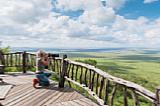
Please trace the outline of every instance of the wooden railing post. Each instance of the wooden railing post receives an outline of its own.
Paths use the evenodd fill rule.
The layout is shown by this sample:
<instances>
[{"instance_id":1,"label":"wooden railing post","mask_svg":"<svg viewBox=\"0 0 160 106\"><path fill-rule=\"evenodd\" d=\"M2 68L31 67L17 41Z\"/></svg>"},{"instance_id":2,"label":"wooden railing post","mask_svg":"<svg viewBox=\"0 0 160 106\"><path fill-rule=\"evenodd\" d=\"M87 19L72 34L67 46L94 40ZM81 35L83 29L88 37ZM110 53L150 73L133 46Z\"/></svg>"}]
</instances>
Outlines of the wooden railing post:
<instances>
[{"instance_id":1,"label":"wooden railing post","mask_svg":"<svg viewBox=\"0 0 160 106\"><path fill-rule=\"evenodd\" d=\"M0 74L4 74L4 70L5 62L3 53L0 49L0 60L2 64L0 64Z\"/></svg>"},{"instance_id":2,"label":"wooden railing post","mask_svg":"<svg viewBox=\"0 0 160 106\"><path fill-rule=\"evenodd\" d=\"M4 65L0 65L0 74L4 74Z\"/></svg>"},{"instance_id":3,"label":"wooden railing post","mask_svg":"<svg viewBox=\"0 0 160 106\"><path fill-rule=\"evenodd\" d=\"M67 58L67 55L63 55L63 59L61 64L61 70L59 74L60 74L59 83L59 88L64 88L65 78L64 78L66 74L67 70L67 63L64 59Z\"/></svg>"},{"instance_id":4,"label":"wooden railing post","mask_svg":"<svg viewBox=\"0 0 160 106\"><path fill-rule=\"evenodd\" d=\"M160 87L156 89L156 97L157 99L156 106L160 106Z\"/></svg>"},{"instance_id":5,"label":"wooden railing post","mask_svg":"<svg viewBox=\"0 0 160 106\"><path fill-rule=\"evenodd\" d=\"M22 55L22 65L23 73L26 73L26 64L27 54L25 50Z\"/></svg>"}]
</instances>

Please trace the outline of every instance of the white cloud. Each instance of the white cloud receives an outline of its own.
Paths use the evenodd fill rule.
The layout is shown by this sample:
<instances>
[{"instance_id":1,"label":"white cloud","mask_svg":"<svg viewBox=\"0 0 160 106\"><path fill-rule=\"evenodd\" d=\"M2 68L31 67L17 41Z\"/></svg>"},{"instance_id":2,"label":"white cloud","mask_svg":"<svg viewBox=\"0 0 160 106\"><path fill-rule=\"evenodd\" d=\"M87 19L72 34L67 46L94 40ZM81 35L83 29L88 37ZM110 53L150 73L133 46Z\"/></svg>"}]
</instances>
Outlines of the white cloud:
<instances>
[{"instance_id":1,"label":"white cloud","mask_svg":"<svg viewBox=\"0 0 160 106\"><path fill-rule=\"evenodd\" d=\"M50 0L31 0L24 1L20 0L1 0L0 3L0 36L10 35L11 36L19 35L19 36L23 35L24 37L27 33L29 36L30 32L27 31L28 27L32 26L34 24L39 22L42 18L47 17L50 12L51 8L51 5Z\"/></svg>"},{"instance_id":2,"label":"white cloud","mask_svg":"<svg viewBox=\"0 0 160 106\"><path fill-rule=\"evenodd\" d=\"M112 8L108 8L101 7L97 8L96 8L92 10L86 11L84 11L84 12L79 18L80 21L86 23L96 25L102 26L110 24L110 22L111 22L113 21L115 17L115 13L113 9Z\"/></svg>"},{"instance_id":3,"label":"white cloud","mask_svg":"<svg viewBox=\"0 0 160 106\"><path fill-rule=\"evenodd\" d=\"M106 2L107 7L109 7L117 9L121 8L124 4L125 4L126 0L106 0L107 4Z\"/></svg>"},{"instance_id":4,"label":"white cloud","mask_svg":"<svg viewBox=\"0 0 160 106\"><path fill-rule=\"evenodd\" d=\"M65 28L65 24L66 26L68 19L69 21L69 17L67 16L63 16L55 17L50 14L50 15L47 16L49 17L44 18L39 21L39 23L35 23L35 24L27 28L29 29L26 29L34 34L37 34L42 33L40 34L44 33L43 34L47 33L51 34L52 33L63 33L62 30L64 26Z\"/></svg>"},{"instance_id":5,"label":"white cloud","mask_svg":"<svg viewBox=\"0 0 160 106\"><path fill-rule=\"evenodd\" d=\"M107 6L103 6L100 0L58 0L54 7L51 6L50 0L29 0L25 1L19 0L0 0L0 35L4 45L19 46L27 46L34 47L32 46L41 47L47 47L51 46L55 47L72 48L80 47L78 48L101 47L105 47L136 46L155 46L159 44L160 38L160 32L158 28L160 27L160 18L155 20L151 21L145 17L140 17L136 19L128 19L115 13L118 9L123 6L126 0L107 0ZM76 11L78 10L83 10L83 12L77 17L73 19L71 16L67 16L62 13L72 11ZM52 8L59 10L57 11L51 11Z\"/></svg>"},{"instance_id":6,"label":"white cloud","mask_svg":"<svg viewBox=\"0 0 160 106\"><path fill-rule=\"evenodd\" d=\"M3 20L3 18L7 18L9 21L13 21L14 22L23 24L35 22L39 20L40 18L44 17L50 12L51 6L50 0L37 0L39 1L35 0L29 0L25 1L19 0L1 0L0 3L0 8L1 6L0 12L1 10L0 15L0 16Z\"/></svg>"},{"instance_id":7,"label":"white cloud","mask_svg":"<svg viewBox=\"0 0 160 106\"><path fill-rule=\"evenodd\" d=\"M144 36L149 39L160 39L160 28L159 30L160 26L160 18L156 20L151 23L150 22L150 26L149 24L144 32Z\"/></svg>"},{"instance_id":8,"label":"white cloud","mask_svg":"<svg viewBox=\"0 0 160 106\"><path fill-rule=\"evenodd\" d=\"M90 10L96 8L100 6L102 6L102 4L100 0L57 0L56 7L57 8L62 10L62 11L66 10L64 11L69 11L69 10L73 11L82 10Z\"/></svg>"},{"instance_id":9,"label":"white cloud","mask_svg":"<svg viewBox=\"0 0 160 106\"><path fill-rule=\"evenodd\" d=\"M117 16L115 23L112 26L112 30L113 32L111 33L115 38L121 42L133 45L140 44L143 46L149 46L147 47L154 46L158 46L160 39L160 33L159 26L160 28L160 23L159 19L153 21L149 21L148 19L144 17L140 17L136 20L132 20L126 19L125 18L121 16ZM158 40L159 38L159 42ZM146 45L147 44L149 45Z\"/></svg>"},{"instance_id":10,"label":"white cloud","mask_svg":"<svg viewBox=\"0 0 160 106\"><path fill-rule=\"evenodd\" d=\"M155 2L160 0L144 0L144 2L145 4Z\"/></svg>"},{"instance_id":11,"label":"white cloud","mask_svg":"<svg viewBox=\"0 0 160 106\"><path fill-rule=\"evenodd\" d=\"M70 11L84 10L83 14L79 17L79 21L82 21L80 22L85 23L97 25L105 25L109 23L107 22L112 22L110 21L114 20L115 16L115 10L114 12L113 7L105 7L103 6L101 1L99 0L77 0L79 1L71 0L58 0L56 6L56 8L58 8L64 11L68 11L72 10ZM116 2L112 3L113 5L120 6L118 5L120 3L122 6L121 0L118 0L118 3Z\"/></svg>"}]
</instances>

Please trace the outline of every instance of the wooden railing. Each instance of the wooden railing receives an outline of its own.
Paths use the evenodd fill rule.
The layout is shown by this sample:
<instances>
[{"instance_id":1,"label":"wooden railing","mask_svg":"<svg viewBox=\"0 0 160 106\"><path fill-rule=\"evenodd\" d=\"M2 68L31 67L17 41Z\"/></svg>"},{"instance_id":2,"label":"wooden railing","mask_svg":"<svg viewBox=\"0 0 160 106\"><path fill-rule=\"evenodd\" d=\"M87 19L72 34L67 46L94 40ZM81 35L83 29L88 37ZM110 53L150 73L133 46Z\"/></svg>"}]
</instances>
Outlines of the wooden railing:
<instances>
[{"instance_id":1,"label":"wooden railing","mask_svg":"<svg viewBox=\"0 0 160 106\"><path fill-rule=\"evenodd\" d=\"M122 97L123 97L123 102L124 106L132 105L127 103L129 102L128 100L133 101L133 106L140 106L140 99L142 98L146 99L146 101L150 102L150 105L158 106L160 105L160 101L159 97L160 93L160 89L157 89L155 94L152 92L139 85L132 82L121 79L108 74L105 72L90 65L82 63L72 61L68 59L63 59L62 66L61 78L62 80L60 82L60 87L62 87L64 86L64 82L65 80L75 84L87 91L90 95L94 97L100 105L105 105L114 106L115 95L118 94Z\"/></svg>"},{"instance_id":2,"label":"wooden railing","mask_svg":"<svg viewBox=\"0 0 160 106\"><path fill-rule=\"evenodd\" d=\"M69 82L70 85L72 83L77 85L87 91L90 95L94 97L100 105L105 105L114 106L114 101L116 100L116 96L117 94L122 97L123 97L123 102L124 106L126 106L131 105L127 102L133 101L133 105L136 106L140 106L141 99L143 98L151 104L155 106L160 106L160 89L157 89L155 93L152 92L139 85L132 82L121 79L108 74L105 72L90 65L82 63L72 61L68 59L67 59L65 55L63 58L64 59L60 58L49 57L49 66L48 68L59 75L59 87L63 88L65 84L65 81ZM36 55L31 53L23 52L17 52L15 53L11 53L3 54L4 58L4 67L22 67L24 73L31 68L35 68L36 64Z\"/></svg>"},{"instance_id":3,"label":"wooden railing","mask_svg":"<svg viewBox=\"0 0 160 106\"><path fill-rule=\"evenodd\" d=\"M24 74L25 73L27 72L25 71L32 69L30 68L35 68L36 64L36 54L30 53L23 51L25 52L23 52L7 53L3 54L3 62L2 62L4 67L17 67L22 68ZM54 72L57 73L59 73L61 69L61 60L63 59L59 58L49 57L49 66L48 68Z\"/></svg>"}]
</instances>

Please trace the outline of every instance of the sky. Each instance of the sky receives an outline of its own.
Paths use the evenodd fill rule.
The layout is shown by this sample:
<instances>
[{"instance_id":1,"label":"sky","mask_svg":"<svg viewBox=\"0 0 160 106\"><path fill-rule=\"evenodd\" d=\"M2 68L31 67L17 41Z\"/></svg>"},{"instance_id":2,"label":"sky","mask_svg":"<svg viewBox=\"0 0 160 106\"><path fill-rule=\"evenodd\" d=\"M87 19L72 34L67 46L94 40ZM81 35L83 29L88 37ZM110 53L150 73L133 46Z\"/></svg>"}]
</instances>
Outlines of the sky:
<instances>
[{"instance_id":1,"label":"sky","mask_svg":"<svg viewBox=\"0 0 160 106\"><path fill-rule=\"evenodd\" d=\"M38 47L61 48L98 48L129 47L160 48L160 0L0 0L0 38L1 46L22 47Z\"/></svg>"}]
</instances>

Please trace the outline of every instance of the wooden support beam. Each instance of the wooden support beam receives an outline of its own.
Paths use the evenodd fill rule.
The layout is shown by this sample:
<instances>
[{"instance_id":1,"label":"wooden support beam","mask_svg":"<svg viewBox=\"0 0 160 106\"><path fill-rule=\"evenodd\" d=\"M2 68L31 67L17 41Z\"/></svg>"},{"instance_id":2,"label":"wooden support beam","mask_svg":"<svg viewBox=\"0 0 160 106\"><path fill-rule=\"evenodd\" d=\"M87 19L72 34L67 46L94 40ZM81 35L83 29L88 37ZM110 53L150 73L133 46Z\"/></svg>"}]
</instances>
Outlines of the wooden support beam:
<instances>
[{"instance_id":1,"label":"wooden support beam","mask_svg":"<svg viewBox=\"0 0 160 106\"><path fill-rule=\"evenodd\" d=\"M0 69L0 74L4 74L4 69L5 61L4 56L2 51L0 49L0 62L1 60Z\"/></svg>"},{"instance_id":2,"label":"wooden support beam","mask_svg":"<svg viewBox=\"0 0 160 106\"><path fill-rule=\"evenodd\" d=\"M132 94L131 92L134 103L134 106L140 106L140 105L137 93L133 90L132 89Z\"/></svg>"},{"instance_id":3,"label":"wooden support beam","mask_svg":"<svg viewBox=\"0 0 160 106\"><path fill-rule=\"evenodd\" d=\"M104 77L102 77L101 80L100 85L99 98L102 99L102 92L104 84Z\"/></svg>"},{"instance_id":4,"label":"wooden support beam","mask_svg":"<svg viewBox=\"0 0 160 106\"><path fill-rule=\"evenodd\" d=\"M109 97L109 87L110 81L108 79L106 82L105 94L104 105L108 105L109 103L108 99Z\"/></svg>"},{"instance_id":5,"label":"wooden support beam","mask_svg":"<svg viewBox=\"0 0 160 106\"><path fill-rule=\"evenodd\" d=\"M156 96L157 100L156 105L159 106L160 106L160 87L156 89Z\"/></svg>"},{"instance_id":6,"label":"wooden support beam","mask_svg":"<svg viewBox=\"0 0 160 106\"><path fill-rule=\"evenodd\" d=\"M115 86L113 88L111 95L110 106L115 106L113 105L114 103L114 98L117 88L117 84L115 84Z\"/></svg>"},{"instance_id":7,"label":"wooden support beam","mask_svg":"<svg viewBox=\"0 0 160 106\"><path fill-rule=\"evenodd\" d=\"M26 63L27 55L26 51L24 51L22 57L22 63L23 67L22 65L23 71L23 73L26 73L26 68L27 64Z\"/></svg>"},{"instance_id":8,"label":"wooden support beam","mask_svg":"<svg viewBox=\"0 0 160 106\"><path fill-rule=\"evenodd\" d=\"M124 98L124 106L128 106L127 95L127 87L125 87L123 88Z\"/></svg>"},{"instance_id":9,"label":"wooden support beam","mask_svg":"<svg viewBox=\"0 0 160 106\"><path fill-rule=\"evenodd\" d=\"M67 58L67 55L63 55L63 59L61 63L61 68L62 66L61 70L59 82L59 88L64 88L65 78L66 73L67 71L67 67L68 65L66 61L65 62L65 58Z\"/></svg>"}]
</instances>

